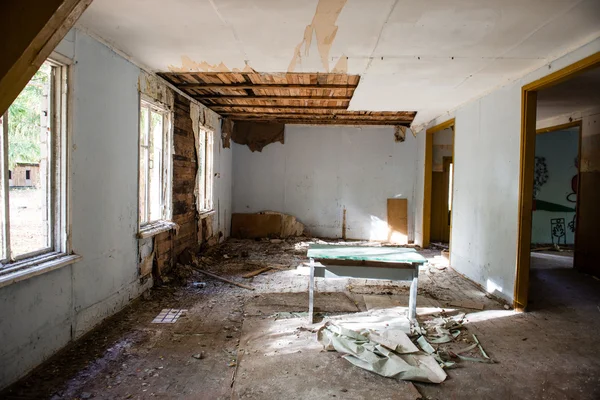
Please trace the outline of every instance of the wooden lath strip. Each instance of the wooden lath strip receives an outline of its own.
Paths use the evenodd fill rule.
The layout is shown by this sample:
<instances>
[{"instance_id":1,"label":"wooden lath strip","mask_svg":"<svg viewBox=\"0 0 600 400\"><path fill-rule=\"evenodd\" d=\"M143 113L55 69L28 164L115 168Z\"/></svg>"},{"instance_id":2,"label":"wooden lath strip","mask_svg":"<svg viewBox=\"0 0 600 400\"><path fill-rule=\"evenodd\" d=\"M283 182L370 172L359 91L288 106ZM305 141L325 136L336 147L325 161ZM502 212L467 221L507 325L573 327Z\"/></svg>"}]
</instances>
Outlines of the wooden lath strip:
<instances>
[{"instance_id":1,"label":"wooden lath strip","mask_svg":"<svg viewBox=\"0 0 600 400\"><path fill-rule=\"evenodd\" d=\"M276 118L271 119L257 118L240 118L233 121L243 121L266 122L273 122L285 124L294 124L317 125L391 125L410 126L410 121L397 120L374 120L370 119L364 120L323 119L303 118L296 119Z\"/></svg>"},{"instance_id":2,"label":"wooden lath strip","mask_svg":"<svg viewBox=\"0 0 600 400\"><path fill-rule=\"evenodd\" d=\"M345 114L321 113L314 112L294 113L282 113L278 112L270 113L263 112L255 113L232 112L232 113L223 112L219 114L235 120L239 118L248 117L254 117L266 119L281 118L291 119L298 118L304 118L308 117L313 118L322 118L334 120L339 119L346 119L350 120L352 119L393 120L398 120L412 122L415 116L402 114L394 115L384 115L386 116L379 115Z\"/></svg>"},{"instance_id":3,"label":"wooden lath strip","mask_svg":"<svg viewBox=\"0 0 600 400\"><path fill-rule=\"evenodd\" d=\"M199 95L193 96L196 100L200 101L207 100L329 100L350 101L353 96L293 96L295 95L287 96L257 95L214 95Z\"/></svg>"},{"instance_id":4,"label":"wooden lath strip","mask_svg":"<svg viewBox=\"0 0 600 400\"><path fill-rule=\"evenodd\" d=\"M348 111L344 110L340 111L329 111L325 108L326 115L330 117L366 117L373 118L377 117L382 118L392 118L397 117L413 119L417 112L407 112L403 111L395 112L380 112L358 111ZM281 114L280 112L274 111L272 112L267 110L254 114L267 115L265 116ZM222 112L219 114L225 115L240 114L238 115L248 114L242 111L235 111L231 112ZM321 107L313 109L317 111L322 109ZM280 107L270 107L268 108L276 109ZM306 111L312 111L310 108Z\"/></svg>"},{"instance_id":5,"label":"wooden lath strip","mask_svg":"<svg viewBox=\"0 0 600 400\"><path fill-rule=\"evenodd\" d=\"M224 104L219 105L210 105L210 108L215 111L223 111L227 112L229 109L259 109L278 110L282 109L313 110L321 110L325 111L330 110L346 110L348 105L340 106L323 106L319 105L313 106L304 106L282 105L254 105ZM244 112L243 110L237 112ZM234 110L230 111L234 113ZM271 111L274 113L277 111Z\"/></svg>"},{"instance_id":6,"label":"wooden lath strip","mask_svg":"<svg viewBox=\"0 0 600 400\"><path fill-rule=\"evenodd\" d=\"M338 90L355 89L358 85L345 85L323 84L312 84L308 85L302 84L281 84L277 83L269 84L258 84L236 83L229 84L209 83L203 84L183 83L178 85L178 89L269 89L273 90L284 89L294 89L317 90L325 89Z\"/></svg>"}]
</instances>

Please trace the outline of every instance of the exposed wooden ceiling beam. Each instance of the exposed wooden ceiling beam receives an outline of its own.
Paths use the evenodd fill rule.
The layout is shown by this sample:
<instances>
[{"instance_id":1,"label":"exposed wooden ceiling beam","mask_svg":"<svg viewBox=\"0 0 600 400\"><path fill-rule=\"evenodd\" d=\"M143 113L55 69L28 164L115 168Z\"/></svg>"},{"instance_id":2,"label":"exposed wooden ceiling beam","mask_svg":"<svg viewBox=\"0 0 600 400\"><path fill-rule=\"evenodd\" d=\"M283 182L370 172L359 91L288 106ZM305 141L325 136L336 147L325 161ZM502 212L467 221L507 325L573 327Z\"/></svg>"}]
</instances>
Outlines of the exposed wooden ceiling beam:
<instances>
[{"instance_id":1,"label":"exposed wooden ceiling beam","mask_svg":"<svg viewBox=\"0 0 600 400\"><path fill-rule=\"evenodd\" d=\"M316 113L221 113L219 114L234 120L239 119L251 118L272 119L320 119L343 120L372 120L383 121L388 120L408 122L412 122L414 116L380 116L358 115L360 114L352 115L318 114Z\"/></svg>"},{"instance_id":2,"label":"exposed wooden ceiling beam","mask_svg":"<svg viewBox=\"0 0 600 400\"><path fill-rule=\"evenodd\" d=\"M243 105L235 104L220 104L218 105L208 105L209 108L215 111L227 109L281 109L312 110L346 110L348 106L307 106L285 105L255 105L247 104ZM240 112L246 112L244 111L237 111Z\"/></svg>"},{"instance_id":3,"label":"exposed wooden ceiling beam","mask_svg":"<svg viewBox=\"0 0 600 400\"><path fill-rule=\"evenodd\" d=\"M287 124L323 125L400 125L409 127L411 121L376 120L368 120L328 119L293 119L279 118L275 119L269 118L245 118L241 119L233 119L233 121L242 121L265 122L271 122Z\"/></svg>"},{"instance_id":4,"label":"exposed wooden ceiling beam","mask_svg":"<svg viewBox=\"0 0 600 400\"><path fill-rule=\"evenodd\" d=\"M233 118L236 116L251 116L270 117L274 118L279 116L288 115L292 117L306 115L311 116L318 116L332 118L361 118L365 119L370 118L376 118L401 119L410 120L414 119L414 114L405 114L401 113L395 114L361 114L350 112L337 112L317 113L309 109L308 112L291 113L287 112L286 113L265 111L257 112L245 112L241 111L229 112L219 112L219 114Z\"/></svg>"},{"instance_id":5,"label":"exposed wooden ceiling beam","mask_svg":"<svg viewBox=\"0 0 600 400\"><path fill-rule=\"evenodd\" d=\"M357 85L321 84L280 84L276 83L270 84L256 84L240 83L224 84L226 83L218 84L209 83L201 84L191 83L185 84L176 84L177 87L182 90L189 89L295 89L318 90L322 89L339 90L351 90L356 89Z\"/></svg>"},{"instance_id":6,"label":"exposed wooden ceiling beam","mask_svg":"<svg viewBox=\"0 0 600 400\"><path fill-rule=\"evenodd\" d=\"M201 95L199 96L197 95L192 97L198 101L209 100L274 100L278 101L283 100L326 100L349 101L351 100L352 96L281 96L259 95L250 95L246 96L242 95Z\"/></svg>"}]
</instances>

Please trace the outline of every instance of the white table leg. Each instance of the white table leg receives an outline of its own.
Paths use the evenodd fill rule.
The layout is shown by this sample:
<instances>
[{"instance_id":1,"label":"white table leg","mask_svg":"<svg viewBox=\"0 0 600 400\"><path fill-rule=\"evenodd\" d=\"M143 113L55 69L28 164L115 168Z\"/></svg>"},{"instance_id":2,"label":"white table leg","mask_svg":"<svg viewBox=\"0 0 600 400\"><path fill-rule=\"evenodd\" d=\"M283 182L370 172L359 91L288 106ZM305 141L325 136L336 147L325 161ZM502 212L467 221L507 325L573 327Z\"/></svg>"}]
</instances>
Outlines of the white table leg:
<instances>
[{"instance_id":1,"label":"white table leg","mask_svg":"<svg viewBox=\"0 0 600 400\"><path fill-rule=\"evenodd\" d=\"M308 319L309 325L313 323L314 298L314 271L315 273L314 259L310 257L310 265L309 288L309 306Z\"/></svg>"},{"instance_id":2,"label":"white table leg","mask_svg":"<svg viewBox=\"0 0 600 400\"><path fill-rule=\"evenodd\" d=\"M413 277L412 282L410 287L409 304L408 316L411 321L416 320L416 303L417 297L418 279L419 265L414 265Z\"/></svg>"}]
</instances>

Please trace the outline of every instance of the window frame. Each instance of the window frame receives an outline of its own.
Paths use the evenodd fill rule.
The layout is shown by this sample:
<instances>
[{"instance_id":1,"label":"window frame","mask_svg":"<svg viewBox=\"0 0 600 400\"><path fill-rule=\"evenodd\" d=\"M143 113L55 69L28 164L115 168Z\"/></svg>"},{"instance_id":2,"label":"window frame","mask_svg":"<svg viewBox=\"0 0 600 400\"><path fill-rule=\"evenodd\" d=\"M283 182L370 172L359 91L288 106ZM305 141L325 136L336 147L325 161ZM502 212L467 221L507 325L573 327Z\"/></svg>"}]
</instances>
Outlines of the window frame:
<instances>
[{"instance_id":1,"label":"window frame","mask_svg":"<svg viewBox=\"0 0 600 400\"><path fill-rule=\"evenodd\" d=\"M140 92L138 120L138 237L141 238L149 237L172 228L176 225L172 222L172 190L173 158L173 112L169 107ZM161 175L162 198L161 217L156 220L143 221L142 213L141 190L141 181L143 172L141 164L142 158L142 143L141 120L143 107L148 109L148 121L151 116L151 111L161 114L163 118L162 129L162 151L163 159ZM150 190L149 179L150 169L147 168L145 195L145 200L146 204L144 210L147 216L146 219L150 219L150 210L148 206L148 201ZM150 154L148 151L147 164L150 159ZM150 124L148 124L148 134L150 134Z\"/></svg>"},{"instance_id":2,"label":"window frame","mask_svg":"<svg viewBox=\"0 0 600 400\"><path fill-rule=\"evenodd\" d=\"M4 237L4 254L0 259L0 287L73 263L82 258L78 255L72 254L70 242L70 195L68 184L70 154L68 145L71 134L71 98L72 60L54 52L45 62L51 66L49 103L51 101L49 123L51 135L48 155L49 163L47 177L48 193L48 246L44 248L16 256L12 255L10 244L10 217L8 144L8 109L3 117L3 128L0 140L4 156L0 163L0 175L2 179L0 186L0 194L4 199L4 209L0 209L4 219L0 234Z\"/></svg>"},{"instance_id":3,"label":"window frame","mask_svg":"<svg viewBox=\"0 0 600 400\"><path fill-rule=\"evenodd\" d=\"M197 181L199 199L198 203L200 206L198 212L200 215L211 214L214 210L214 174L213 170L214 166L214 132L204 126L200 126L199 128L201 140L198 147L200 156L198 161L200 165L199 167L198 182Z\"/></svg>"}]
</instances>

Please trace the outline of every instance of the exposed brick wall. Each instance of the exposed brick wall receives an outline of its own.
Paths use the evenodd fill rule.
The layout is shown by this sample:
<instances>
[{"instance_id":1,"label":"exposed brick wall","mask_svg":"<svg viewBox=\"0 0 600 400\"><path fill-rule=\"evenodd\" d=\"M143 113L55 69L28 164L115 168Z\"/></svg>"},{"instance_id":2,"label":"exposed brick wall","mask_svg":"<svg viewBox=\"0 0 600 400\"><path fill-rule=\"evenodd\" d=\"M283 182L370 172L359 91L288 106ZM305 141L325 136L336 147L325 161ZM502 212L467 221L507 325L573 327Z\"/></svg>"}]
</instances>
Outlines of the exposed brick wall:
<instances>
[{"instance_id":1,"label":"exposed brick wall","mask_svg":"<svg viewBox=\"0 0 600 400\"><path fill-rule=\"evenodd\" d=\"M178 256L186 249L193 249L198 244L197 229L197 214L195 204L194 191L197 163L192 126L192 121L190 117L190 101L175 92L174 97L174 130L173 140L174 144L173 167L173 221L179 225L179 232L166 232L156 236L155 242L158 271L163 272L176 264Z\"/></svg>"}]
</instances>

